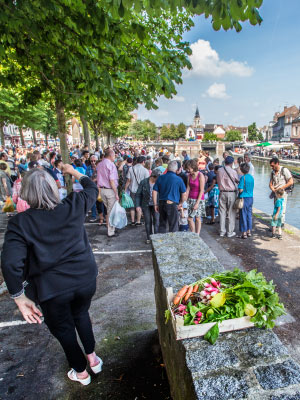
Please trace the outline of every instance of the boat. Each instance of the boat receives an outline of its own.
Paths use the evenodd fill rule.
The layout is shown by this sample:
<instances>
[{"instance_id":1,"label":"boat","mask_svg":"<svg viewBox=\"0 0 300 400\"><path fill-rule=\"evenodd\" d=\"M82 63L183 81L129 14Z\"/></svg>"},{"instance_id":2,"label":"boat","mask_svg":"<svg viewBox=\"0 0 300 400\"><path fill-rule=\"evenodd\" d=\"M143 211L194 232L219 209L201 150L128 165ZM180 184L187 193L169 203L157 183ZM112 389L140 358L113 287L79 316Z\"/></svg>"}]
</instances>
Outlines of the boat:
<instances>
[{"instance_id":1,"label":"boat","mask_svg":"<svg viewBox=\"0 0 300 400\"><path fill-rule=\"evenodd\" d=\"M294 178L298 180L300 180L300 172L292 171L290 171L293 177Z\"/></svg>"}]
</instances>

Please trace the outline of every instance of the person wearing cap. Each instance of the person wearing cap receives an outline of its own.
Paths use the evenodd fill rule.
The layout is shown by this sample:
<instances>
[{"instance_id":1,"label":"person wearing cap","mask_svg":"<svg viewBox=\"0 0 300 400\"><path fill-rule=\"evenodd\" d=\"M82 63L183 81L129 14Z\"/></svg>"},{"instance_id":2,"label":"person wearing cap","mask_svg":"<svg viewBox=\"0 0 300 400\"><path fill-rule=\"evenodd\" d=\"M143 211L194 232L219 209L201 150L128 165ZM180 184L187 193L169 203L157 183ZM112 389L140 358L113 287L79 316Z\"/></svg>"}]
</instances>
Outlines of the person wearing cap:
<instances>
[{"instance_id":1,"label":"person wearing cap","mask_svg":"<svg viewBox=\"0 0 300 400\"><path fill-rule=\"evenodd\" d=\"M228 237L233 237L237 234L234 231L235 228L236 212L234 208L234 204L237 196L237 185L239 182L238 174L233 168L234 158L230 156L227 156L224 161L224 166L218 169L217 174L217 181L220 192L219 203L220 230L220 236L223 237L227 234ZM226 228L226 218L228 214L228 231Z\"/></svg>"},{"instance_id":2,"label":"person wearing cap","mask_svg":"<svg viewBox=\"0 0 300 400\"><path fill-rule=\"evenodd\" d=\"M138 187L135 198L136 202L136 206L139 211L143 213L144 216L146 233L147 237L146 244L150 244L150 235L158 233L159 217L159 213L155 211L154 203L152 198L153 188L156 182L158 177L161 175L161 171L159 169L155 169L151 172L151 176L142 180Z\"/></svg>"}]
</instances>

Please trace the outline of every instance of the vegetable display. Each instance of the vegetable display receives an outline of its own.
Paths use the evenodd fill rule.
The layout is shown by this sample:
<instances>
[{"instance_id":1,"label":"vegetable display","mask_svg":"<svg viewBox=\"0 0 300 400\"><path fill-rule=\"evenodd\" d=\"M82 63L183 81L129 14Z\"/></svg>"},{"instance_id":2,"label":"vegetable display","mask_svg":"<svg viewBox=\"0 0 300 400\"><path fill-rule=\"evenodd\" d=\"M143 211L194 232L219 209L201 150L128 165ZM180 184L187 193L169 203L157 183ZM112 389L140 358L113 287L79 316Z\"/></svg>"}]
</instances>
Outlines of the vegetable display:
<instances>
[{"instance_id":1,"label":"vegetable display","mask_svg":"<svg viewBox=\"0 0 300 400\"><path fill-rule=\"evenodd\" d=\"M184 325L194 325L217 322L203 337L214 345L219 335L219 331L218 324L225 320L239 318L246 316L251 317L251 321L258 327L263 328L273 328L275 324L275 319L285 313L284 306L279 300L279 296L275 291L275 286L272 281L267 282L263 274L253 270L247 273L238 269L217 273L193 283L185 286L178 291L173 300L171 307L173 314L183 317ZM166 321L172 316L168 309L166 312Z\"/></svg>"}]
</instances>

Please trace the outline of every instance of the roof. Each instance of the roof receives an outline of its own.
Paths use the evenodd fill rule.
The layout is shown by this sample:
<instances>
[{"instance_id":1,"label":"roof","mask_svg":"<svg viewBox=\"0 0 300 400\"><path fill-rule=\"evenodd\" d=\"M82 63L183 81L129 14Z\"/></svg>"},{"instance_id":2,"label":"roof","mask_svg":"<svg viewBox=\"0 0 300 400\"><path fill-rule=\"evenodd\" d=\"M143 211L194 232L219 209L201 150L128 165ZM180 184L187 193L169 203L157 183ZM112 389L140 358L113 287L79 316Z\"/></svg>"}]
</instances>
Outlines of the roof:
<instances>
[{"instance_id":1,"label":"roof","mask_svg":"<svg viewBox=\"0 0 300 400\"><path fill-rule=\"evenodd\" d=\"M199 111L198 106L197 106L195 114L195 118L200 118L200 115Z\"/></svg>"},{"instance_id":2,"label":"roof","mask_svg":"<svg viewBox=\"0 0 300 400\"><path fill-rule=\"evenodd\" d=\"M214 129L216 125L214 124L205 124L205 129Z\"/></svg>"},{"instance_id":3,"label":"roof","mask_svg":"<svg viewBox=\"0 0 300 400\"><path fill-rule=\"evenodd\" d=\"M294 106L289 107L285 108L283 112L276 116L279 118L285 116L287 114L297 113L298 112L299 114L299 111L298 107Z\"/></svg>"}]
</instances>

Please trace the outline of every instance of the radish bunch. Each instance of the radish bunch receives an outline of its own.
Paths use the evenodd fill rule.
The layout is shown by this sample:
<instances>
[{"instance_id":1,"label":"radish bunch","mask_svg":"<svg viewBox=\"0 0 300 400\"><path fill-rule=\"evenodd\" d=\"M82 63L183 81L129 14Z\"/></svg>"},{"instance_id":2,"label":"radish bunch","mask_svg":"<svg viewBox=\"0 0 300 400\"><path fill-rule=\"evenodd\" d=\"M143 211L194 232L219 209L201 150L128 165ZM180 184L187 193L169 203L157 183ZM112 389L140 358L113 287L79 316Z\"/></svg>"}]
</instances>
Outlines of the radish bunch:
<instances>
[{"instance_id":1,"label":"radish bunch","mask_svg":"<svg viewBox=\"0 0 300 400\"><path fill-rule=\"evenodd\" d=\"M205 304L207 304L216 294L220 292L221 283L218 280L218 282L213 278L211 278L211 283L206 283L204 284L204 288L200 293L201 302Z\"/></svg>"},{"instance_id":2,"label":"radish bunch","mask_svg":"<svg viewBox=\"0 0 300 400\"><path fill-rule=\"evenodd\" d=\"M186 305L181 304L179 305L177 310L179 315L183 316L189 313L186 311Z\"/></svg>"},{"instance_id":3,"label":"radish bunch","mask_svg":"<svg viewBox=\"0 0 300 400\"><path fill-rule=\"evenodd\" d=\"M196 316L194 320L194 324L199 324L201 322L202 314L203 316L202 311L201 313L200 311L196 313Z\"/></svg>"}]
</instances>

